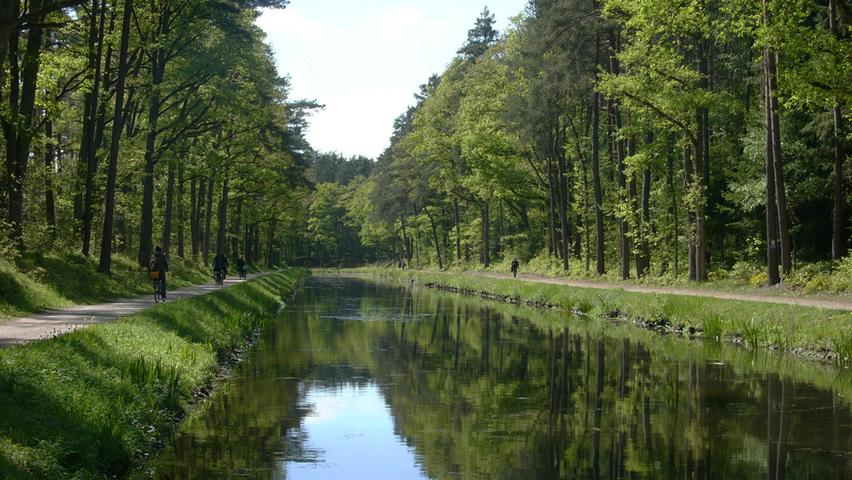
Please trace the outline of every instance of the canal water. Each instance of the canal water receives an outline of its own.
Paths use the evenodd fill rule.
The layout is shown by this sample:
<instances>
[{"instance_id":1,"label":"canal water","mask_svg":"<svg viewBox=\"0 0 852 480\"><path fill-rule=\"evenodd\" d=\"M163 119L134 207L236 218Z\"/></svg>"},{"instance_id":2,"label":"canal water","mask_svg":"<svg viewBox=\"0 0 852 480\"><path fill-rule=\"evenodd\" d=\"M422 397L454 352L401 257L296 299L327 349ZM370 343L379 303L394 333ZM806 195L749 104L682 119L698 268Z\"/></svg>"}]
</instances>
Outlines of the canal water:
<instances>
[{"instance_id":1,"label":"canal water","mask_svg":"<svg viewBox=\"0 0 852 480\"><path fill-rule=\"evenodd\" d=\"M254 478L259 479L722 479L852 479L852 378L849 371L769 353L755 353L714 343L688 342L620 324L482 301L421 288L377 283L366 279L314 276L282 313L275 326L234 370L232 379L215 394L204 413L190 418L152 466L158 479Z\"/></svg>"}]
</instances>

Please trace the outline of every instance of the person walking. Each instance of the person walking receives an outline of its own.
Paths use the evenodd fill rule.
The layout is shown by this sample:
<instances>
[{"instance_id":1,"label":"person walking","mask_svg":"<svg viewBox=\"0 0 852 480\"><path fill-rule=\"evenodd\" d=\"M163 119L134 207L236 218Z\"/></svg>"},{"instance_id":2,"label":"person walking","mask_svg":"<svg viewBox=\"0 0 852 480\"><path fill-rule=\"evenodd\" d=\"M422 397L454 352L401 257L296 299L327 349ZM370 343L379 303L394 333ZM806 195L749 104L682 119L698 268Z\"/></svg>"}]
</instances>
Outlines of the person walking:
<instances>
[{"instance_id":1,"label":"person walking","mask_svg":"<svg viewBox=\"0 0 852 480\"><path fill-rule=\"evenodd\" d=\"M168 261L160 246L156 246L154 255L151 258L149 265L149 272L158 272L161 291L160 290L161 297L164 301L166 298L166 273L168 270Z\"/></svg>"},{"instance_id":2,"label":"person walking","mask_svg":"<svg viewBox=\"0 0 852 480\"><path fill-rule=\"evenodd\" d=\"M513 275L513 278L516 278L519 270L519 263L518 259L514 259L511 263L511 271Z\"/></svg>"}]
</instances>

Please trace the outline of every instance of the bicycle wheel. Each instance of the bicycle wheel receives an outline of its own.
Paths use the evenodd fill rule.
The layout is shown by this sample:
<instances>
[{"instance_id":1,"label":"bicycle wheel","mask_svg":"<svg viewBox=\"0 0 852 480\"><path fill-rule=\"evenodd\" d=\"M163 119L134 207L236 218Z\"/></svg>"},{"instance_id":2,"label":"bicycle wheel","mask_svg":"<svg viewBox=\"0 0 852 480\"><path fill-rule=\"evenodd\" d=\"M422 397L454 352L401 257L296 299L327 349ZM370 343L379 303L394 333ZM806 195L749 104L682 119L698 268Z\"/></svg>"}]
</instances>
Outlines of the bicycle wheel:
<instances>
[{"instance_id":1,"label":"bicycle wheel","mask_svg":"<svg viewBox=\"0 0 852 480\"><path fill-rule=\"evenodd\" d=\"M161 299L161 289L159 280L153 280L152 283L153 290L155 303L159 303Z\"/></svg>"}]
</instances>

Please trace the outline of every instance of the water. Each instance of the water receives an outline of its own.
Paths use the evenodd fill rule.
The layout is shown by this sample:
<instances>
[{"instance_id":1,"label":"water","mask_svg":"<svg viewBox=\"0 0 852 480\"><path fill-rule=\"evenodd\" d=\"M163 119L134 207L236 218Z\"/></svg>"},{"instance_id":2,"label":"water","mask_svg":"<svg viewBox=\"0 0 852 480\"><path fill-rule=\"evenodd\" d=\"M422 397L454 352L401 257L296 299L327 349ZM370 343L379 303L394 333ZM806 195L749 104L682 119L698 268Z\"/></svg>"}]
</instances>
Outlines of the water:
<instances>
[{"instance_id":1,"label":"water","mask_svg":"<svg viewBox=\"0 0 852 480\"><path fill-rule=\"evenodd\" d=\"M159 479L246 478L269 479L547 479L551 478L630 479L835 479L852 478L852 377L849 371L768 353L757 354L712 343L688 342L617 324L481 301L422 289L377 284L366 280L315 276L283 313L278 323L235 371L232 380L215 395L208 410L188 421L153 466Z\"/></svg>"}]
</instances>

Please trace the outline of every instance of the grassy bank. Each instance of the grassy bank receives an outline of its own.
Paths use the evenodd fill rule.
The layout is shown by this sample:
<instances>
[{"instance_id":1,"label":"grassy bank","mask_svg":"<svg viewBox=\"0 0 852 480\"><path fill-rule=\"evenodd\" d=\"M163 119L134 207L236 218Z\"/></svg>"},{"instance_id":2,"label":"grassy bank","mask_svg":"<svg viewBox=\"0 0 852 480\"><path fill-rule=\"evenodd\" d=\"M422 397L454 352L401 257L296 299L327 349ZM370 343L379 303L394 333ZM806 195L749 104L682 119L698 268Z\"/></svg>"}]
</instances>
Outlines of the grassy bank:
<instances>
[{"instance_id":1,"label":"grassy bank","mask_svg":"<svg viewBox=\"0 0 852 480\"><path fill-rule=\"evenodd\" d=\"M404 272L388 269L364 269L368 272L398 280L413 278L421 283L504 300L525 302L541 306L550 306L595 316L626 319L647 327L698 335L708 338L741 343L753 348L769 348L801 354L847 362L852 358L852 313L799 306L674 295L628 292L615 287L610 291L526 282L519 280L461 276L450 273Z\"/></svg>"},{"instance_id":2,"label":"grassy bank","mask_svg":"<svg viewBox=\"0 0 852 480\"><path fill-rule=\"evenodd\" d=\"M521 264L521 272L548 277L611 283L621 285L637 285L688 288L702 290L744 293L777 296L819 298L852 301L852 254L836 262L828 261L798 264L793 272L783 278L781 284L768 287L766 269L764 265L746 262L737 262L729 268L718 268L711 271L707 282L689 282L684 272L677 276L670 270L662 274L657 267L651 275L637 280L633 271L629 280L621 280L618 265L610 265L605 275L596 275L593 260L588 271L585 267L585 262L573 260L568 271L564 271L560 260L544 255ZM448 265L444 271L509 273L513 257L508 255L501 259L495 259L487 269L479 263L471 261ZM436 265L411 265L418 270L438 271ZM388 262L385 267L395 267L394 262Z\"/></svg>"},{"instance_id":3,"label":"grassy bank","mask_svg":"<svg viewBox=\"0 0 852 480\"><path fill-rule=\"evenodd\" d=\"M146 294L150 293L151 286L145 269L138 266L137 262L126 257L118 256L113 257L113 271L109 276L97 273L97 259L73 254L29 254L12 261L0 260L0 320L42 310L79 304L89 304L102 302L112 299ZM170 289L206 282L211 278L210 270L200 263L174 258L170 263L168 281Z\"/></svg>"},{"instance_id":4,"label":"grassy bank","mask_svg":"<svg viewBox=\"0 0 852 480\"><path fill-rule=\"evenodd\" d=\"M160 305L135 315L49 340L0 350L0 479L42 478L108 478L125 473L156 448L156 443L173 430L199 390L211 384L220 365L255 332L272 318L272 311L306 274L303 269L292 269L269 275L207 295Z\"/></svg>"}]
</instances>

